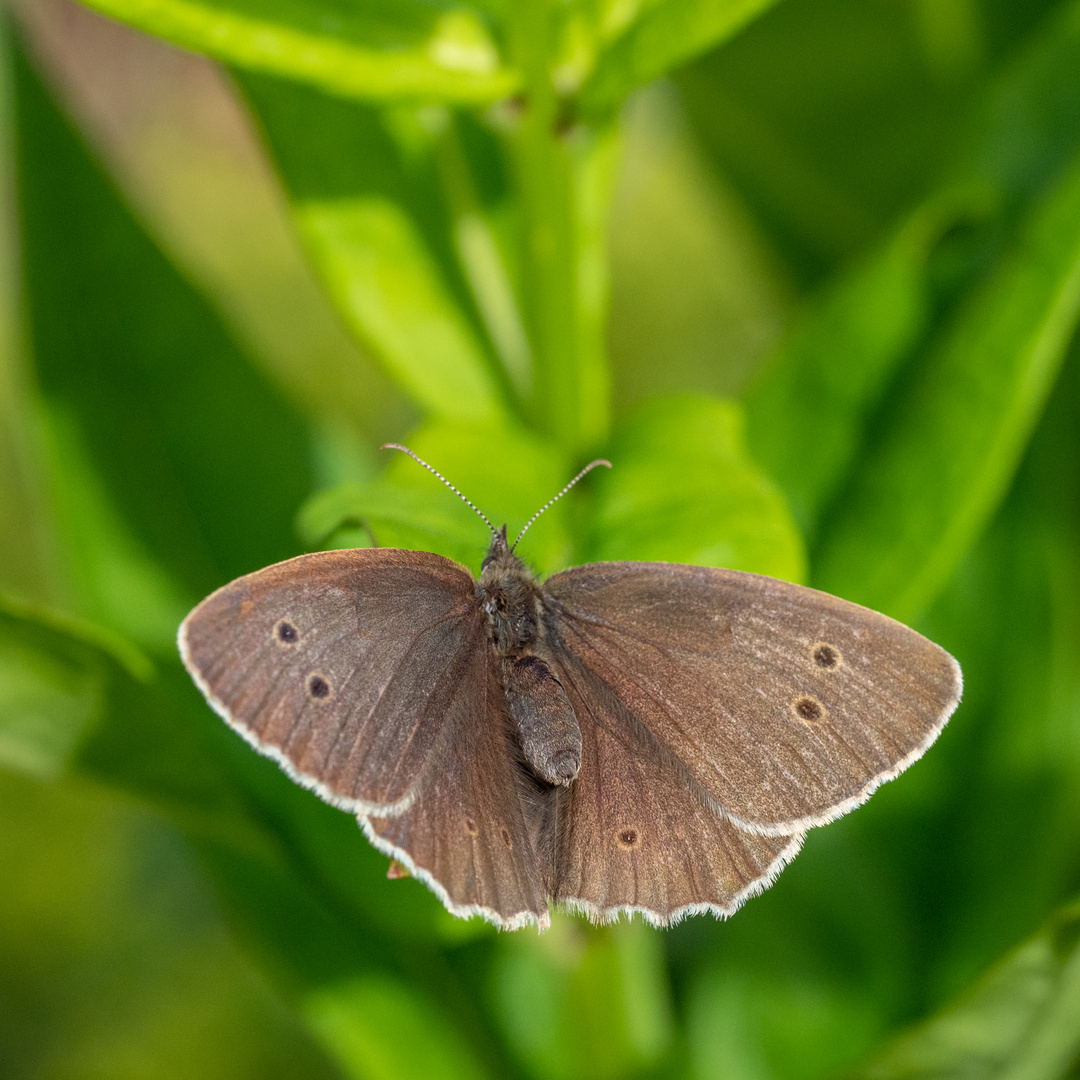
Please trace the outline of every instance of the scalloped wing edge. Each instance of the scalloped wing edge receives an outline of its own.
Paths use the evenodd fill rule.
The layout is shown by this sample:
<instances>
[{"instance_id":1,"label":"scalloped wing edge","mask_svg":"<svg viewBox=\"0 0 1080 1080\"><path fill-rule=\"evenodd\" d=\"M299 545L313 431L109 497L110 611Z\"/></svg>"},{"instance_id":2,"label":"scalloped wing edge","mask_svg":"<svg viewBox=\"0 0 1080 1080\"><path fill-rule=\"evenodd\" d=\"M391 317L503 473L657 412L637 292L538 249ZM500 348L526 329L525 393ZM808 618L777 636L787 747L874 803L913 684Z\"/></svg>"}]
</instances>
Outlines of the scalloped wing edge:
<instances>
[{"instance_id":1,"label":"scalloped wing edge","mask_svg":"<svg viewBox=\"0 0 1080 1080\"><path fill-rule=\"evenodd\" d=\"M605 907L577 897L560 898L558 905L571 913L585 915L594 925L607 925L618 921L625 914L629 920L636 914L641 915L645 922L657 929L673 927L688 917L701 914L711 914L719 920L725 920L735 914L747 900L759 895L771 886L783 870L799 854L806 834L801 832L791 836L789 844L778 854L761 875L750 882L733 897L729 905L723 906L705 902L684 905L666 915L640 905L624 905Z\"/></svg>"},{"instance_id":2,"label":"scalloped wing edge","mask_svg":"<svg viewBox=\"0 0 1080 1080\"><path fill-rule=\"evenodd\" d=\"M526 909L507 917L487 906L476 904L459 905L454 902L444 886L426 869L418 865L406 851L383 838L376 833L366 815L358 815L357 820L367 840L379 851L401 864L411 876L415 877L434 893L450 914L465 919L478 916L502 930L517 930L533 923L542 932L550 928L550 915L548 911L538 912Z\"/></svg>"}]
</instances>

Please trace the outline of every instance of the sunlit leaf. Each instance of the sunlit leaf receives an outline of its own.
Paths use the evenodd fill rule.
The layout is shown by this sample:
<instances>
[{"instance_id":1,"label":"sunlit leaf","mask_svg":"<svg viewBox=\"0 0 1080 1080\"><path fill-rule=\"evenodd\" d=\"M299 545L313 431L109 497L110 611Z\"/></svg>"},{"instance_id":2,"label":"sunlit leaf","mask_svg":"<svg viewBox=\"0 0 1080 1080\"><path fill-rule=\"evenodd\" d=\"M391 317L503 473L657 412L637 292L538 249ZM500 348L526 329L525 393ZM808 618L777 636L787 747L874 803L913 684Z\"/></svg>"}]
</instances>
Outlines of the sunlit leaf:
<instances>
[{"instance_id":1,"label":"sunlit leaf","mask_svg":"<svg viewBox=\"0 0 1080 1080\"><path fill-rule=\"evenodd\" d=\"M473 420L499 415L503 406L489 357L466 308L467 292L453 258L452 223L433 179L433 146L447 120L437 109L432 116L405 109L394 117L359 103L338 101L279 80L242 75L240 81L257 113L283 177L303 239L346 324L425 414Z\"/></svg>"},{"instance_id":2,"label":"sunlit leaf","mask_svg":"<svg viewBox=\"0 0 1080 1080\"><path fill-rule=\"evenodd\" d=\"M385 476L377 481L347 485L312 497L301 514L300 526L310 544L320 544L339 527L360 527L368 531L369 542L384 546L430 550L461 562L477 572L491 537L475 512L418 464L395 453ZM537 510L572 477L565 457L549 444L519 428L432 422L411 435L407 444L484 511L496 528L507 522L511 540ZM568 564L572 541L566 525L566 499L541 516L530 530L519 554L545 574Z\"/></svg>"},{"instance_id":3,"label":"sunlit leaf","mask_svg":"<svg viewBox=\"0 0 1080 1080\"><path fill-rule=\"evenodd\" d=\"M1072 169L1033 216L1017 249L962 310L903 398L888 411L881 440L860 464L857 476L834 517L825 525L814 579L822 588L909 620L935 596L1004 494L1056 375L1080 312L1080 169Z\"/></svg>"},{"instance_id":4,"label":"sunlit leaf","mask_svg":"<svg viewBox=\"0 0 1080 1080\"><path fill-rule=\"evenodd\" d=\"M306 203L298 208L299 225L334 299L355 330L383 360L389 372L420 407L436 415L468 419L490 416L498 411L497 395L480 347L453 300L439 280L438 270L425 249L422 238L402 209L388 200L375 198Z\"/></svg>"},{"instance_id":5,"label":"sunlit leaf","mask_svg":"<svg viewBox=\"0 0 1080 1080\"><path fill-rule=\"evenodd\" d=\"M483 543L482 524L463 506L464 514L436 493L407 490L383 481L348 483L313 496L304 506L298 520L299 531L311 546L325 546L329 540L338 547L338 530L348 531L348 546L381 546L434 551L463 563L475 558L478 545ZM363 535L354 535L358 529Z\"/></svg>"},{"instance_id":6,"label":"sunlit leaf","mask_svg":"<svg viewBox=\"0 0 1080 1080\"><path fill-rule=\"evenodd\" d=\"M411 0L362 8L328 0L300 5L283 0L219 3L204 0L87 0L97 10L183 46L240 66L303 81L334 93L368 99L421 98L467 103L487 103L511 93L518 83L515 73L502 67L494 45L481 20L474 13L448 5L426 5Z\"/></svg>"},{"instance_id":7,"label":"sunlit leaf","mask_svg":"<svg viewBox=\"0 0 1080 1080\"><path fill-rule=\"evenodd\" d=\"M729 401L687 397L661 400L645 406L617 430L608 454L615 467L598 478L592 558L675 561L753 571L798 582L805 574L805 557L801 540L782 495L750 458L744 446L742 413L738 405Z\"/></svg>"}]
</instances>

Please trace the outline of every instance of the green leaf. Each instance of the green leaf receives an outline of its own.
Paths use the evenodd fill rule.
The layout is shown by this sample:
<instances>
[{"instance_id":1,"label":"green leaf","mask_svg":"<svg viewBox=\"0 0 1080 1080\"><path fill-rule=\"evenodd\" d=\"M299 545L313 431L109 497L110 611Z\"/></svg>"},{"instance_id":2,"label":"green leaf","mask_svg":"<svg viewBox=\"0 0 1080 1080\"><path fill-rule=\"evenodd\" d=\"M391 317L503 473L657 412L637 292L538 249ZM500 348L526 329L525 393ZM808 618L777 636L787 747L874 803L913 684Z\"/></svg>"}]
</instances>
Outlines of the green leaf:
<instances>
[{"instance_id":1,"label":"green leaf","mask_svg":"<svg viewBox=\"0 0 1080 1080\"><path fill-rule=\"evenodd\" d=\"M721 962L703 966L700 979L691 989L687 1008L688 1036L694 1080L767 1080L779 1076L799 1080L822 1076L846 1076L852 1057L859 1061L859 1048L873 1048L879 1040L877 1016L882 1004L863 986L847 985L827 970L804 971L806 961L797 948L789 964L779 971L765 959L759 966ZM797 919L803 913L787 909Z\"/></svg>"},{"instance_id":2,"label":"green leaf","mask_svg":"<svg viewBox=\"0 0 1080 1080\"><path fill-rule=\"evenodd\" d=\"M148 239L81 145L23 59L14 64L25 297L33 356L43 399L75 433L119 518L151 559L196 596L232 577L296 553L293 514L311 489L308 433L301 417L276 394L232 342L218 317Z\"/></svg>"},{"instance_id":3,"label":"green leaf","mask_svg":"<svg viewBox=\"0 0 1080 1080\"><path fill-rule=\"evenodd\" d=\"M906 620L913 618L936 595L1003 496L1055 377L1080 313L1080 168L1073 168L1032 215L1016 250L968 302L925 362L906 394L890 410L880 442L867 454L835 515L825 524L814 576L816 585Z\"/></svg>"},{"instance_id":4,"label":"green leaf","mask_svg":"<svg viewBox=\"0 0 1080 1080\"><path fill-rule=\"evenodd\" d=\"M11 107L6 32L0 27L0 173L0 588L40 602L56 601L55 552L40 465L37 428L25 348L19 334L18 251L14 197L14 162L9 151L11 140Z\"/></svg>"},{"instance_id":5,"label":"green leaf","mask_svg":"<svg viewBox=\"0 0 1080 1080\"><path fill-rule=\"evenodd\" d=\"M499 409L498 397L481 349L467 322L445 287L416 227L399 205L380 197L304 203L296 208L301 231L336 303L357 334L380 356L390 374L423 410L439 416L473 420L494 415Z\"/></svg>"},{"instance_id":6,"label":"green leaf","mask_svg":"<svg viewBox=\"0 0 1080 1080\"><path fill-rule=\"evenodd\" d=\"M864 258L940 180L942 163L953 155L961 122L967 118L968 98L929 77L911 8L839 5L819 10L797 1L780 5L741 36L680 71L676 77L690 125L715 169L754 213L755 220L803 288L813 287Z\"/></svg>"},{"instance_id":7,"label":"green leaf","mask_svg":"<svg viewBox=\"0 0 1080 1080\"><path fill-rule=\"evenodd\" d=\"M929 302L926 264L933 242L947 223L947 208L931 204L913 214L888 242L811 304L768 361L763 372L746 396L747 437L754 455L784 490L801 525L810 533L855 462L869 432L867 428L894 374L929 321Z\"/></svg>"},{"instance_id":8,"label":"green leaf","mask_svg":"<svg viewBox=\"0 0 1080 1080\"><path fill-rule=\"evenodd\" d=\"M900 1037L857 1076L870 1080L1052 1080L1066 1075L1080 1055L1080 905L1075 904L1061 911L1050 924L1001 962L966 997L916 1029Z\"/></svg>"},{"instance_id":9,"label":"green leaf","mask_svg":"<svg viewBox=\"0 0 1080 1080\"><path fill-rule=\"evenodd\" d=\"M42 778L54 778L72 758L77 747L105 711L111 679L148 678L150 673L149 663L136 649L107 632L39 611L0 596L0 764Z\"/></svg>"},{"instance_id":10,"label":"green leaf","mask_svg":"<svg viewBox=\"0 0 1080 1080\"><path fill-rule=\"evenodd\" d=\"M108 15L188 48L245 68L298 80L335 94L380 101L408 98L475 104L491 102L512 93L519 82L515 73L504 68L483 22L473 12L445 4L429 5L409 0L364 7L327 0L299 4L285 0L238 0L216 3L194 0L88 0L89 5Z\"/></svg>"},{"instance_id":11,"label":"green leaf","mask_svg":"<svg viewBox=\"0 0 1080 1080\"><path fill-rule=\"evenodd\" d=\"M1080 88L1074 75L1080 62L1080 5L1073 0L1056 6L991 87L982 116L974 131L963 160L962 175L1004 191L1010 202L1040 194L1063 172L1080 149L1080 127L1075 120L1080 104Z\"/></svg>"},{"instance_id":12,"label":"green leaf","mask_svg":"<svg viewBox=\"0 0 1080 1080\"><path fill-rule=\"evenodd\" d=\"M591 558L603 560L660 560L729 567L799 581L805 574L805 557L801 540L782 495L750 459L743 442L743 417L738 405L729 401L682 396L649 403L618 428L608 453L614 468L598 477Z\"/></svg>"},{"instance_id":13,"label":"green leaf","mask_svg":"<svg viewBox=\"0 0 1080 1080\"><path fill-rule=\"evenodd\" d=\"M406 490L382 480L370 482L350 482L314 495L303 507L298 518L298 529L309 546L324 547L328 541L342 539L334 534L345 530L350 546L375 546L434 551L460 562L466 562L475 557L478 543L482 541L478 519L462 504L465 514L441 497L433 497L433 493ZM363 535L353 535L360 529Z\"/></svg>"},{"instance_id":14,"label":"green leaf","mask_svg":"<svg viewBox=\"0 0 1080 1080\"><path fill-rule=\"evenodd\" d=\"M177 627L198 597L183 592L146 550L122 519L90 458L76 422L64 407L41 407L49 495L60 553L72 605L89 619L122 632L145 648L174 656Z\"/></svg>"},{"instance_id":15,"label":"green leaf","mask_svg":"<svg viewBox=\"0 0 1080 1080\"><path fill-rule=\"evenodd\" d=\"M301 234L331 296L346 324L422 411L436 416L473 420L498 416L504 405L493 367L469 307L468 291L453 253L452 224L435 176L435 147L447 122L446 113L401 109L391 115L358 103L341 101L274 79L241 74L240 81L254 107L280 169Z\"/></svg>"},{"instance_id":16,"label":"green leaf","mask_svg":"<svg viewBox=\"0 0 1080 1080\"><path fill-rule=\"evenodd\" d=\"M384 976L371 976L339 986L324 988L307 995L303 1011L312 1029L349 1080L411 1080L419 1076L429 1080L472 1080L486 1075L465 1040L407 983Z\"/></svg>"},{"instance_id":17,"label":"green leaf","mask_svg":"<svg viewBox=\"0 0 1080 1080\"><path fill-rule=\"evenodd\" d=\"M962 290L996 252L1018 209L1049 186L1073 153L1078 136L1073 119L1078 101L1074 76L1080 42L1080 6L1064 7L993 85L953 180L922 205L882 247L813 302L780 347L747 397L748 434L753 452L782 485L800 522L813 537L821 518L845 484L860 452L873 443L886 392L930 322L930 307L945 278L951 295Z\"/></svg>"},{"instance_id":18,"label":"green leaf","mask_svg":"<svg viewBox=\"0 0 1080 1080\"><path fill-rule=\"evenodd\" d=\"M635 21L600 54L594 71L582 89L582 100L587 108L613 107L634 87L657 77L730 38L749 22L774 5L777 0L661 0L644 8L644 13Z\"/></svg>"}]
</instances>

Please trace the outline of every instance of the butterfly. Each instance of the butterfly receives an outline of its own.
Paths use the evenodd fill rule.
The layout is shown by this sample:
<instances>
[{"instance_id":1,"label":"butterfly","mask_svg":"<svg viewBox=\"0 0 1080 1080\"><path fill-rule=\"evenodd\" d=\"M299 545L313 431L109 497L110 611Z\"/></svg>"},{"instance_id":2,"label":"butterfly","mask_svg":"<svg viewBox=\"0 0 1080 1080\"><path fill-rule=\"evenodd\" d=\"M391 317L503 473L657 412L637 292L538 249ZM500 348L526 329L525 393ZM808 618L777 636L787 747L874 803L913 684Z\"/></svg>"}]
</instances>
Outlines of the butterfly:
<instances>
[{"instance_id":1,"label":"butterfly","mask_svg":"<svg viewBox=\"0 0 1080 1080\"><path fill-rule=\"evenodd\" d=\"M493 532L479 580L465 567L434 553L383 548L326 551L297 557L240 578L210 595L183 620L178 639L183 662L209 703L252 746L331 804L355 815L369 841L429 887L455 916L482 916L502 928L547 927L551 902L601 922L636 912L658 927L704 911L725 918L770 884L800 849L805 832L853 809L923 754L959 703L963 681L958 663L941 647L884 615L812 589L741 571L654 562L606 562L573 567L540 581L513 551L536 514L512 545L468 499ZM461 496L452 484L404 446L388 444L409 454ZM600 460L589 464L555 499L569 491Z\"/></svg>"}]
</instances>

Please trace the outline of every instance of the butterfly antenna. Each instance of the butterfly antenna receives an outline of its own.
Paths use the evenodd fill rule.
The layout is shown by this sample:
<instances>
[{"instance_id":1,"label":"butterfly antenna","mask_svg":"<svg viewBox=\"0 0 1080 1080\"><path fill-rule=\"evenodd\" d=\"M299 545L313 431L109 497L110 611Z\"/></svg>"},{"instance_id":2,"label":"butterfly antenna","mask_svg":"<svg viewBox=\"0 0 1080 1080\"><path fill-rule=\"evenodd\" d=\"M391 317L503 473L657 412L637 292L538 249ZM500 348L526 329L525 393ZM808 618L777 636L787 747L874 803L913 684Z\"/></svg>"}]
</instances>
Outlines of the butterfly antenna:
<instances>
[{"instance_id":1,"label":"butterfly antenna","mask_svg":"<svg viewBox=\"0 0 1080 1080\"><path fill-rule=\"evenodd\" d=\"M566 494L587 474L596 466L612 467L611 463L605 459L596 459L587 465L557 494L540 508L529 520L518 535L510 549L512 553L524 535L534 522L551 506Z\"/></svg>"},{"instance_id":2,"label":"butterfly antenna","mask_svg":"<svg viewBox=\"0 0 1080 1080\"><path fill-rule=\"evenodd\" d=\"M382 444L381 449L395 449L406 454L431 473L479 515L491 531L493 535L497 535L497 531L485 514L455 486L440 473L410 449L400 444L394 443Z\"/></svg>"}]
</instances>

